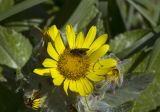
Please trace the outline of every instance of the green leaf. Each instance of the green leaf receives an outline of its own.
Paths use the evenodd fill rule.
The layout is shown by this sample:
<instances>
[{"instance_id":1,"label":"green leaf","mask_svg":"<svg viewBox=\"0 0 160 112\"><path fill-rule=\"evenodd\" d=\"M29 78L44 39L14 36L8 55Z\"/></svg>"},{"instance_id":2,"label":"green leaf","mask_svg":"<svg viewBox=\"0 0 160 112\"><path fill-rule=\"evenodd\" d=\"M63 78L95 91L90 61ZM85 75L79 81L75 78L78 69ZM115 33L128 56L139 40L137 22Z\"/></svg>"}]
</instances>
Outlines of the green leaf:
<instances>
[{"instance_id":1,"label":"green leaf","mask_svg":"<svg viewBox=\"0 0 160 112\"><path fill-rule=\"evenodd\" d=\"M29 41L21 34L16 32L16 31L5 28L0 26L0 64L2 64L3 66L3 64L8 66L9 67L17 69L23 67L26 62L27 62L30 57L32 51L32 47Z\"/></svg>"},{"instance_id":2,"label":"green leaf","mask_svg":"<svg viewBox=\"0 0 160 112\"><path fill-rule=\"evenodd\" d=\"M145 9L137 4L132 0L127 0L129 4L130 4L138 11L139 11L144 18L149 21L152 26L156 26L156 22L154 21L153 20L153 16L150 16Z\"/></svg>"},{"instance_id":3,"label":"green leaf","mask_svg":"<svg viewBox=\"0 0 160 112\"><path fill-rule=\"evenodd\" d=\"M160 70L159 68L160 64L159 60L160 56L160 48L159 44L160 42L160 38L158 39L157 39L155 43L154 48L151 54L149 63L148 64L148 69L146 70L155 72L156 76L154 80L150 86L136 99L134 106L132 110L132 112L148 112L150 110L154 109L158 106L160 105L160 77Z\"/></svg>"},{"instance_id":4,"label":"green leaf","mask_svg":"<svg viewBox=\"0 0 160 112\"><path fill-rule=\"evenodd\" d=\"M158 38L155 43L154 46L152 53L150 57L150 58L147 69L149 71L151 71L156 72L154 71L159 72L160 71L159 67L156 65L160 65L159 58L160 60L160 49L159 45L160 41L160 38Z\"/></svg>"},{"instance_id":5,"label":"green leaf","mask_svg":"<svg viewBox=\"0 0 160 112\"><path fill-rule=\"evenodd\" d=\"M7 10L9 8L14 5L14 0L1 0L0 3L0 14Z\"/></svg>"},{"instance_id":6,"label":"green leaf","mask_svg":"<svg viewBox=\"0 0 160 112\"><path fill-rule=\"evenodd\" d=\"M150 82L152 82L153 76L153 74L148 72L146 73L133 73L126 76L125 75L124 81L122 87L119 88L115 90L115 94L108 93L106 94L104 99L109 105L114 107L119 106L124 103L128 101L133 101L142 91L143 90L147 87Z\"/></svg>"},{"instance_id":7,"label":"green leaf","mask_svg":"<svg viewBox=\"0 0 160 112\"><path fill-rule=\"evenodd\" d=\"M0 14L0 21L1 21L13 15L23 11L34 6L39 4L47 0L26 0L10 8L6 11Z\"/></svg>"},{"instance_id":8,"label":"green leaf","mask_svg":"<svg viewBox=\"0 0 160 112\"><path fill-rule=\"evenodd\" d=\"M4 74L2 73L3 69L4 68L0 67L0 82L6 82L7 81L5 77L1 74Z\"/></svg>"},{"instance_id":9,"label":"green leaf","mask_svg":"<svg viewBox=\"0 0 160 112\"><path fill-rule=\"evenodd\" d=\"M129 47L131 47L133 43L145 35L147 31L142 29L137 29L139 30L136 30L124 33L118 35L113 39L109 42L111 43L109 43L111 48L110 48L112 52L116 54L120 52ZM126 50L125 52L127 52Z\"/></svg>"},{"instance_id":10,"label":"green leaf","mask_svg":"<svg viewBox=\"0 0 160 112\"><path fill-rule=\"evenodd\" d=\"M129 58L131 63L130 62L131 65L128 70L128 72L145 72L146 70L149 57L150 50L148 51L143 50L135 54Z\"/></svg>"},{"instance_id":11,"label":"green leaf","mask_svg":"<svg viewBox=\"0 0 160 112\"><path fill-rule=\"evenodd\" d=\"M98 12L97 8L95 6L97 0L69 0L64 6L61 10L62 11L58 13L60 14L55 18L54 23L58 24L56 25L63 28L61 29L65 29L66 24L73 24L71 25L76 26L79 31L81 30L91 22Z\"/></svg>"},{"instance_id":12,"label":"green leaf","mask_svg":"<svg viewBox=\"0 0 160 112\"><path fill-rule=\"evenodd\" d=\"M8 22L4 25L8 28L10 28L16 30L14 31L20 32L28 30L32 28L33 26L36 27L43 22L42 21L41 19L25 19L27 20L19 21Z\"/></svg>"},{"instance_id":13,"label":"green leaf","mask_svg":"<svg viewBox=\"0 0 160 112\"><path fill-rule=\"evenodd\" d=\"M116 54L121 58L119 59L124 59L129 57L137 52L141 50L147 46L149 46L149 45L154 43L154 42L157 38L157 36L158 38L160 34L158 33L152 32L150 32L148 33L140 39L138 40L131 46Z\"/></svg>"},{"instance_id":14,"label":"green leaf","mask_svg":"<svg viewBox=\"0 0 160 112\"><path fill-rule=\"evenodd\" d=\"M77 29L80 29L89 24L90 21L91 23L91 21L96 15L98 11L95 6L96 0L82 0L74 12L66 23L72 23L70 24L74 25L78 24L79 28Z\"/></svg>"},{"instance_id":15,"label":"green leaf","mask_svg":"<svg viewBox=\"0 0 160 112\"><path fill-rule=\"evenodd\" d=\"M156 0L151 0L153 1L147 0L134 0L136 3L138 5L142 8L149 17L151 17L152 20L157 24L159 22L160 8L159 9L160 2L159 2Z\"/></svg>"}]
</instances>

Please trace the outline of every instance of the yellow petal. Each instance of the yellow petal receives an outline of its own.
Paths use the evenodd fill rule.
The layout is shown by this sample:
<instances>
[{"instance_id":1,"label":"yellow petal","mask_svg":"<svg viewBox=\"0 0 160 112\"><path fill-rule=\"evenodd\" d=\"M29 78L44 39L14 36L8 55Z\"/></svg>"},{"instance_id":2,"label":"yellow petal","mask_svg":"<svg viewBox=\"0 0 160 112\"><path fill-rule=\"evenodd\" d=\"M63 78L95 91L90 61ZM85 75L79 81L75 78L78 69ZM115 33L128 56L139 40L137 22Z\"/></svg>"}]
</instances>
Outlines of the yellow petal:
<instances>
[{"instance_id":1,"label":"yellow petal","mask_svg":"<svg viewBox=\"0 0 160 112\"><path fill-rule=\"evenodd\" d=\"M112 71L112 67L105 68L104 65L99 64L99 60L98 62L94 63L91 64L89 68L89 74L93 73L99 75L100 75L108 73L111 69ZM114 65L113 67L115 67Z\"/></svg>"},{"instance_id":2,"label":"yellow petal","mask_svg":"<svg viewBox=\"0 0 160 112\"><path fill-rule=\"evenodd\" d=\"M100 69L109 68L117 66L118 63L117 60L116 60L112 58L106 58L108 59L101 60L97 62L94 66L94 69Z\"/></svg>"},{"instance_id":3,"label":"yellow petal","mask_svg":"<svg viewBox=\"0 0 160 112\"><path fill-rule=\"evenodd\" d=\"M70 48L73 49L75 48L75 33L71 25L67 25L66 28L66 34L68 42Z\"/></svg>"},{"instance_id":4,"label":"yellow petal","mask_svg":"<svg viewBox=\"0 0 160 112\"><path fill-rule=\"evenodd\" d=\"M57 53L53 47L51 42L48 42L48 44L47 51L50 56L57 61L58 61L59 57L58 53Z\"/></svg>"},{"instance_id":5,"label":"yellow petal","mask_svg":"<svg viewBox=\"0 0 160 112\"><path fill-rule=\"evenodd\" d=\"M58 53L58 54L62 54L65 49L65 47L61 37L60 34L58 34L55 40L55 47Z\"/></svg>"},{"instance_id":6,"label":"yellow petal","mask_svg":"<svg viewBox=\"0 0 160 112\"><path fill-rule=\"evenodd\" d=\"M57 69L58 68L54 68L50 69L50 70L52 78L54 78L63 77Z\"/></svg>"},{"instance_id":7,"label":"yellow petal","mask_svg":"<svg viewBox=\"0 0 160 112\"><path fill-rule=\"evenodd\" d=\"M93 86L91 82L87 79L85 78L81 78L81 81L83 85L85 92L86 96L87 95L91 94L93 90Z\"/></svg>"},{"instance_id":8,"label":"yellow petal","mask_svg":"<svg viewBox=\"0 0 160 112\"><path fill-rule=\"evenodd\" d=\"M54 25L52 26L46 30L44 31L44 35L46 35L52 39L54 41L56 37L59 32L56 26L57 25Z\"/></svg>"},{"instance_id":9,"label":"yellow petal","mask_svg":"<svg viewBox=\"0 0 160 112\"><path fill-rule=\"evenodd\" d=\"M89 31L84 41L82 48L89 48L90 44L91 45L95 38L96 34L96 27L94 26L92 26Z\"/></svg>"},{"instance_id":10,"label":"yellow petal","mask_svg":"<svg viewBox=\"0 0 160 112\"><path fill-rule=\"evenodd\" d=\"M81 81L80 80L76 80L77 85L77 89L78 93L82 96L87 96L85 92L84 87Z\"/></svg>"},{"instance_id":11,"label":"yellow petal","mask_svg":"<svg viewBox=\"0 0 160 112\"><path fill-rule=\"evenodd\" d=\"M34 69L34 71L33 72L39 75L46 76L50 76L51 71L49 70L51 69Z\"/></svg>"},{"instance_id":12,"label":"yellow petal","mask_svg":"<svg viewBox=\"0 0 160 112\"><path fill-rule=\"evenodd\" d=\"M97 61L97 60L106 54L109 49L109 45L105 44L107 45L104 45L102 46L89 56L90 61L93 62Z\"/></svg>"},{"instance_id":13,"label":"yellow petal","mask_svg":"<svg viewBox=\"0 0 160 112\"><path fill-rule=\"evenodd\" d=\"M40 103L37 103L33 101L32 105L33 103L32 107L34 110L38 110L40 107Z\"/></svg>"},{"instance_id":14,"label":"yellow petal","mask_svg":"<svg viewBox=\"0 0 160 112\"><path fill-rule=\"evenodd\" d=\"M64 87L63 85L65 93L68 95L68 88L71 80L67 79L64 81Z\"/></svg>"},{"instance_id":15,"label":"yellow petal","mask_svg":"<svg viewBox=\"0 0 160 112\"><path fill-rule=\"evenodd\" d=\"M39 102L40 104L41 99L39 98L37 99L35 99L34 102L38 103Z\"/></svg>"},{"instance_id":16,"label":"yellow petal","mask_svg":"<svg viewBox=\"0 0 160 112\"><path fill-rule=\"evenodd\" d=\"M96 74L94 72L92 73L87 74L87 76L86 77L93 81L96 81L94 82L104 80L104 77L102 76L100 76Z\"/></svg>"},{"instance_id":17,"label":"yellow petal","mask_svg":"<svg viewBox=\"0 0 160 112\"><path fill-rule=\"evenodd\" d=\"M107 40L108 36L107 34L104 34L102 35L96 39L90 47L88 51L87 52L88 56L89 55L95 51L99 48L104 44L105 44L106 40Z\"/></svg>"},{"instance_id":18,"label":"yellow petal","mask_svg":"<svg viewBox=\"0 0 160 112\"><path fill-rule=\"evenodd\" d=\"M81 48L83 44L84 40L84 36L82 32L81 32L77 35L76 42L76 48Z\"/></svg>"},{"instance_id":19,"label":"yellow petal","mask_svg":"<svg viewBox=\"0 0 160 112\"><path fill-rule=\"evenodd\" d=\"M58 77L54 79L53 80L54 85L59 86L61 85L64 80L64 77Z\"/></svg>"},{"instance_id":20,"label":"yellow petal","mask_svg":"<svg viewBox=\"0 0 160 112\"><path fill-rule=\"evenodd\" d=\"M95 69L92 71L89 72L96 74L97 75L103 75L109 72L109 70L110 72L112 68L106 68L102 69L103 68L99 69Z\"/></svg>"},{"instance_id":21,"label":"yellow petal","mask_svg":"<svg viewBox=\"0 0 160 112\"><path fill-rule=\"evenodd\" d=\"M47 58L43 61L42 65L45 67L57 67L57 61L54 60L49 58Z\"/></svg>"},{"instance_id":22,"label":"yellow petal","mask_svg":"<svg viewBox=\"0 0 160 112\"><path fill-rule=\"evenodd\" d=\"M69 89L72 91L77 92L77 88L76 81L75 80L71 80L70 82Z\"/></svg>"}]
</instances>

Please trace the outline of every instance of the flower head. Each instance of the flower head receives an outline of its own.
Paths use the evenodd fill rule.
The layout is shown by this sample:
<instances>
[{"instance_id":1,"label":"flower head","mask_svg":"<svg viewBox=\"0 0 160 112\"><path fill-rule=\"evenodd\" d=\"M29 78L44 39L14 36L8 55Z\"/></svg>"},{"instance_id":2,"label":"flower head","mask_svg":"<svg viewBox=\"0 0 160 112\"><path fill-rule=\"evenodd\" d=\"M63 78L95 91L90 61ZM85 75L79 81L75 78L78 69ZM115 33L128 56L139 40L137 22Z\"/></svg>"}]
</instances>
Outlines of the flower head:
<instances>
[{"instance_id":1,"label":"flower head","mask_svg":"<svg viewBox=\"0 0 160 112\"><path fill-rule=\"evenodd\" d=\"M33 90L31 95L27 94L25 94L24 101L25 105L28 107L33 109L34 110L38 110L43 107L45 107L44 102L45 104L46 96L42 96L40 95L40 91L38 90Z\"/></svg>"},{"instance_id":2,"label":"flower head","mask_svg":"<svg viewBox=\"0 0 160 112\"><path fill-rule=\"evenodd\" d=\"M56 27L57 26L53 26L46 31L46 34L54 41L54 45L52 42L48 42L47 51L50 57L45 59L42 64L45 68L38 69L34 69L34 73L44 76L48 75L52 77L53 78L53 82L55 86L59 86L63 84L64 89L67 95L68 95L68 89L72 90L71 91L79 93L82 96L86 96L92 93L93 89L94 89L93 84L94 81L100 81L106 79L103 75L107 73L111 68L116 66L117 65L117 61L115 59L111 58L105 59L101 59L107 52L109 49L109 45L105 43L108 37L107 34L104 34L99 37L95 39L96 33L96 27L94 26L91 27L85 38L84 37L83 33L81 32L76 35L71 25L67 25L66 28L66 32L67 44L65 45L63 41L60 33Z\"/></svg>"}]
</instances>

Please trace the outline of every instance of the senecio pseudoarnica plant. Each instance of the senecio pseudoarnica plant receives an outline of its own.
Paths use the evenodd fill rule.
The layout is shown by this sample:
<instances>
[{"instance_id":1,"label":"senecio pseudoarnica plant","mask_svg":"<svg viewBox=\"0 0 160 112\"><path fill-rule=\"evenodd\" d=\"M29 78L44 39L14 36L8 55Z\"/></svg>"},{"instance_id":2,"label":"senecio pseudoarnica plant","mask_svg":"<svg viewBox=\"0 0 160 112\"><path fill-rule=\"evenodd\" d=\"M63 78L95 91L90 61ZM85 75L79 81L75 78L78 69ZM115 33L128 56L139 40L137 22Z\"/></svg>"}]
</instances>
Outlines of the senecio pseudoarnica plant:
<instances>
[{"instance_id":1,"label":"senecio pseudoarnica plant","mask_svg":"<svg viewBox=\"0 0 160 112\"><path fill-rule=\"evenodd\" d=\"M88 105L87 107L93 107L92 103L90 103L98 97L96 95L100 96L104 95L108 88L112 88L112 89L116 86L121 84L122 82L122 76L124 76L120 73L119 66L119 60L116 58L110 55L106 56L106 54L109 50L109 45L107 44L106 43L108 36L107 34L104 34L96 38L96 26L92 26L89 30L85 38L83 32L79 32L77 35L71 25L67 24L69 25L66 25L65 35L62 35L55 25L52 26L43 32L45 38L49 38L49 40L47 44L47 52L50 57L46 57L42 64L45 67L41 68L35 68L33 72L38 75L43 76L48 76L52 78L54 86L59 86L63 85L64 90L66 94L66 95L70 95L68 91L74 92L77 96L77 105L79 112L81 107L81 106L86 107L86 105ZM67 40L67 42L66 43L62 40Z\"/></svg>"}]
</instances>

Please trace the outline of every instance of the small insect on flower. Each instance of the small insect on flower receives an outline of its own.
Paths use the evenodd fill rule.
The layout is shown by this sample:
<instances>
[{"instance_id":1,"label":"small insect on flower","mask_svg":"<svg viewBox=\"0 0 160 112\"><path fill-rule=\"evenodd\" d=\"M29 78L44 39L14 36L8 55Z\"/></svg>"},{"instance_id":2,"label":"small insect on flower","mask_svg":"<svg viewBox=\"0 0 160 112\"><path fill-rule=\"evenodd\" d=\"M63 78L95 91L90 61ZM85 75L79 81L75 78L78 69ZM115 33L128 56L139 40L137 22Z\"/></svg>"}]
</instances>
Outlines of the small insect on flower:
<instances>
[{"instance_id":1,"label":"small insect on flower","mask_svg":"<svg viewBox=\"0 0 160 112\"><path fill-rule=\"evenodd\" d=\"M34 110L39 110L42 106L43 105L46 98L45 96L41 97L39 90L33 90L31 95L25 98L24 102L25 104L28 108L32 108Z\"/></svg>"},{"instance_id":2,"label":"small insect on flower","mask_svg":"<svg viewBox=\"0 0 160 112\"><path fill-rule=\"evenodd\" d=\"M88 50L90 49L84 48L75 48L77 49L72 49L70 52L71 54L76 55L83 56L81 55L86 55Z\"/></svg>"}]
</instances>

